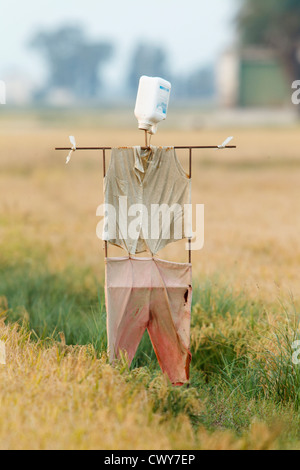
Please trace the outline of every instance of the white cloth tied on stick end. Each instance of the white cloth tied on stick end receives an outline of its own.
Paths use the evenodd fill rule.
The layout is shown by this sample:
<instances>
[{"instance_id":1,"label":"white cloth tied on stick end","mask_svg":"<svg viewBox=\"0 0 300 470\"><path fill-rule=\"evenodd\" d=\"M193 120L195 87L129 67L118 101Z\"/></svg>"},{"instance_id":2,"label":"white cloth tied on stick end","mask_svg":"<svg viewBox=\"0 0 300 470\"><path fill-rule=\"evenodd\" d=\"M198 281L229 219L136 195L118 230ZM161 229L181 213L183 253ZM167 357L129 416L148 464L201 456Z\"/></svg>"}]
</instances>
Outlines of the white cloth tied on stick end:
<instances>
[{"instance_id":1,"label":"white cloth tied on stick end","mask_svg":"<svg viewBox=\"0 0 300 470\"><path fill-rule=\"evenodd\" d=\"M76 152L76 144L75 137L73 136L69 136L70 142L72 146L72 148L68 155L66 160L66 164L68 164L71 159L72 154L75 150Z\"/></svg>"},{"instance_id":2,"label":"white cloth tied on stick end","mask_svg":"<svg viewBox=\"0 0 300 470\"><path fill-rule=\"evenodd\" d=\"M218 149L225 149L226 147L233 138L233 136L229 137L222 143L222 144L218 146Z\"/></svg>"}]
</instances>

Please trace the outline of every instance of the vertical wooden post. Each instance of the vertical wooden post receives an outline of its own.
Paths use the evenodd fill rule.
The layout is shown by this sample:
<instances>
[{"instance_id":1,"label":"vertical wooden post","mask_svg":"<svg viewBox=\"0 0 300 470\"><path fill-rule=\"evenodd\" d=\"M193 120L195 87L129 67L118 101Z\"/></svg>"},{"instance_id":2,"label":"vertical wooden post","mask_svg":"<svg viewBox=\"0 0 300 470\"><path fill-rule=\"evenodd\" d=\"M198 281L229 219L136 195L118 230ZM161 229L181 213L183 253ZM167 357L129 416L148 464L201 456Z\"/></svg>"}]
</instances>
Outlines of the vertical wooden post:
<instances>
[{"instance_id":1,"label":"vertical wooden post","mask_svg":"<svg viewBox=\"0 0 300 470\"><path fill-rule=\"evenodd\" d=\"M190 148L189 151L189 177L191 180L192 176L192 148ZM188 239L189 249L189 263L193 262L192 261L191 250L191 238Z\"/></svg>"}]
</instances>

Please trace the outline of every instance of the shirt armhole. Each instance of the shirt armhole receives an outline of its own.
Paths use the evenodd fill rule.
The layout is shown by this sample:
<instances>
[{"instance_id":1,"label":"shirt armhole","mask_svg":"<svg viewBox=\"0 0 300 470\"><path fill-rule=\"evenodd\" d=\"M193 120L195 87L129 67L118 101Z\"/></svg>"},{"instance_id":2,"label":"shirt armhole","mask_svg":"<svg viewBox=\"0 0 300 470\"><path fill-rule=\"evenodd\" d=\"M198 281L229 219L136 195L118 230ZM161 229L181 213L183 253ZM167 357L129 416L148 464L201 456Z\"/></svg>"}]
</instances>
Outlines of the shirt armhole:
<instances>
[{"instance_id":1,"label":"shirt armhole","mask_svg":"<svg viewBox=\"0 0 300 470\"><path fill-rule=\"evenodd\" d=\"M189 176L184 169L181 164L178 158L175 148L173 148L173 153L174 159L180 175L181 176L186 180L190 180L190 178Z\"/></svg>"}]
</instances>

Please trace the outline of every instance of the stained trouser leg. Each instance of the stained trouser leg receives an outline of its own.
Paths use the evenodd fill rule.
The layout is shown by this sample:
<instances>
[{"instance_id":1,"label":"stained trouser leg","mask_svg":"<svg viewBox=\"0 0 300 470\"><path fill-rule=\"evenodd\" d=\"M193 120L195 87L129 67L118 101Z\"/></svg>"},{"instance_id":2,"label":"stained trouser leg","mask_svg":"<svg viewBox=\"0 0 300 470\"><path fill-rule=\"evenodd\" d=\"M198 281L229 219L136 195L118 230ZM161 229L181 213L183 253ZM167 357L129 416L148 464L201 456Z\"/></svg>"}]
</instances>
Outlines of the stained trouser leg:
<instances>
[{"instance_id":1,"label":"stained trouser leg","mask_svg":"<svg viewBox=\"0 0 300 470\"><path fill-rule=\"evenodd\" d=\"M120 357L120 352L126 352L129 364L131 363L149 321L149 307L150 289L142 286L149 283L146 278L147 274L145 269L143 282L141 282L141 275L140 271L142 266L131 259L106 259L106 296L107 318L108 346L110 361ZM140 282L135 282L137 277Z\"/></svg>"},{"instance_id":2,"label":"stained trouser leg","mask_svg":"<svg viewBox=\"0 0 300 470\"><path fill-rule=\"evenodd\" d=\"M143 335L147 327L149 320L149 304L144 300L149 298L149 290L138 288L137 289L133 288L131 291L129 300L123 312L122 318L119 324L116 338L114 346L116 357L120 357L120 352L126 352L129 365L131 364Z\"/></svg>"},{"instance_id":3,"label":"stained trouser leg","mask_svg":"<svg viewBox=\"0 0 300 470\"><path fill-rule=\"evenodd\" d=\"M191 359L189 347L190 311L192 290L191 286L186 283L186 279L181 280L180 278L182 271L186 267L173 264L169 267L167 263L160 263L159 270L156 264L159 261L154 259L152 284L156 286L152 291L150 305L150 318L148 327L148 331L160 365L162 369L168 376L171 382L179 385L188 382L189 378L189 367ZM174 274L180 279L177 284L170 280ZM170 268L172 270L171 275L167 275ZM167 287L168 282L174 286ZM161 287L157 287L160 283Z\"/></svg>"}]
</instances>

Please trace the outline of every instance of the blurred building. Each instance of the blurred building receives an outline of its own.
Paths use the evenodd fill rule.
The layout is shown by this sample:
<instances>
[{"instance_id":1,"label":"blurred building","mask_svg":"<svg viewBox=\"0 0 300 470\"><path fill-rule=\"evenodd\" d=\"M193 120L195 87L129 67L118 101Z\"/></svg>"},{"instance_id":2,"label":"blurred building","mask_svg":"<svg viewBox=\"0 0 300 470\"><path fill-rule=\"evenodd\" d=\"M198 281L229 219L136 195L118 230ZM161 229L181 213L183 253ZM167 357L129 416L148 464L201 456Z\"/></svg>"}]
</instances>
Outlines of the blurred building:
<instances>
[{"instance_id":1,"label":"blurred building","mask_svg":"<svg viewBox=\"0 0 300 470\"><path fill-rule=\"evenodd\" d=\"M25 74L22 70L13 70L5 74L3 78L6 86L6 105L12 105L21 106L30 104L32 100L35 87L35 85L31 78Z\"/></svg>"},{"instance_id":2,"label":"blurred building","mask_svg":"<svg viewBox=\"0 0 300 470\"><path fill-rule=\"evenodd\" d=\"M291 84L289 79L282 64L274 51L267 49L254 48L241 51L231 50L224 52L220 58L217 68L216 76L218 100L220 104L225 107L273 107L283 106L291 103Z\"/></svg>"}]
</instances>

